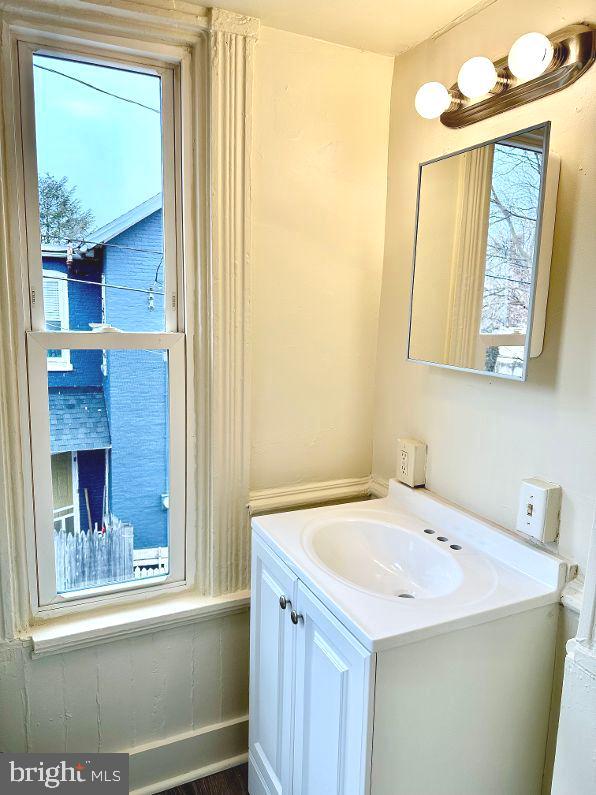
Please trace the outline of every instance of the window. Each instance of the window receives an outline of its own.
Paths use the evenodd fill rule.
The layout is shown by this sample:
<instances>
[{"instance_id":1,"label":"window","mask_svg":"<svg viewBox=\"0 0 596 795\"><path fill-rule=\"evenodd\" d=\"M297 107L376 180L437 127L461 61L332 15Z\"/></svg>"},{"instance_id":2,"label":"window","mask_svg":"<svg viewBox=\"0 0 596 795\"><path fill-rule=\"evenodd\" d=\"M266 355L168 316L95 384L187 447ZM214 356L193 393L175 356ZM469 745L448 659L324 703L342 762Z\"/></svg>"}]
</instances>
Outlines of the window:
<instances>
[{"instance_id":1,"label":"window","mask_svg":"<svg viewBox=\"0 0 596 795\"><path fill-rule=\"evenodd\" d=\"M43 268L43 297L46 320L46 328L50 330L63 331L69 329L68 308L68 285L65 275L55 271L47 270ZM72 369L70 361L69 351L52 349L48 351L47 364L49 370L68 370Z\"/></svg>"},{"instance_id":2,"label":"window","mask_svg":"<svg viewBox=\"0 0 596 795\"><path fill-rule=\"evenodd\" d=\"M31 320L27 335L27 346L38 602L42 609L126 590L156 586L179 586L185 582L186 374L184 322L177 290L182 276L176 202L180 169L176 144L178 72L174 66L107 59L100 52L66 52L20 40L19 49L21 116L24 133L23 150Z\"/></svg>"}]
</instances>

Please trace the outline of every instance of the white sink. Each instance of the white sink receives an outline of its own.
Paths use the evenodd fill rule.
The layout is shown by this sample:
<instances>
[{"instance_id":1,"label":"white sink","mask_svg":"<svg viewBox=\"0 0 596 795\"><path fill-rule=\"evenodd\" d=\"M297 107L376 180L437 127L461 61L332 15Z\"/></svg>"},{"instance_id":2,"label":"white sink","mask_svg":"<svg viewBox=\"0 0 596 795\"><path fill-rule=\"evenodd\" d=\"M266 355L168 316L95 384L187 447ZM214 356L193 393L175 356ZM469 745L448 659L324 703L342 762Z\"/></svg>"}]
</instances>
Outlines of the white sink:
<instances>
[{"instance_id":1,"label":"white sink","mask_svg":"<svg viewBox=\"0 0 596 795\"><path fill-rule=\"evenodd\" d=\"M338 578L366 591L387 597L405 599L425 599L443 596L452 592L462 584L463 572L456 555L463 548L457 544L449 544L449 540L429 528L426 533L415 533L398 524L372 519L344 518L323 520L305 529L304 548L313 559Z\"/></svg>"},{"instance_id":2,"label":"white sink","mask_svg":"<svg viewBox=\"0 0 596 795\"><path fill-rule=\"evenodd\" d=\"M502 617L558 601L567 570L564 562L525 543L519 538L421 489L410 489L391 480L389 496L382 499L253 517L253 529L367 649L377 650L407 643L417 638Z\"/></svg>"}]
</instances>

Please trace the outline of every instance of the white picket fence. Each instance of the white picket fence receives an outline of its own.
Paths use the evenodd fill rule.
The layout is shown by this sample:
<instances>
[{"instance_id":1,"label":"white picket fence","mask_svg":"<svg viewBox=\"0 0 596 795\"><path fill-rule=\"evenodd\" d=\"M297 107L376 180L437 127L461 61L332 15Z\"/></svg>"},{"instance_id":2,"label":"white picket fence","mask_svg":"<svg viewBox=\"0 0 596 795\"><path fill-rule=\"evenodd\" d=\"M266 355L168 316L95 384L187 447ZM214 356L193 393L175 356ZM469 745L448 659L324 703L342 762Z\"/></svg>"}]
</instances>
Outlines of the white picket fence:
<instances>
[{"instance_id":1,"label":"white picket fence","mask_svg":"<svg viewBox=\"0 0 596 795\"><path fill-rule=\"evenodd\" d=\"M64 530L54 532L57 592L60 593L135 579L133 560L134 534L133 526L122 522L113 515L106 523L106 531L69 533Z\"/></svg>"},{"instance_id":2,"label":"white picket fence","mask_svg":"<svg viewBox=\"0 0 596 795\"><path fill-rule=\"evenodd\" d=\"M164 575L168 573L168 560L169 552L168 547L155 547L153 548L142 548L134 550L133 555L134 575L135 579L142 579L155 576Z\"/></svg>"}]
</instances>

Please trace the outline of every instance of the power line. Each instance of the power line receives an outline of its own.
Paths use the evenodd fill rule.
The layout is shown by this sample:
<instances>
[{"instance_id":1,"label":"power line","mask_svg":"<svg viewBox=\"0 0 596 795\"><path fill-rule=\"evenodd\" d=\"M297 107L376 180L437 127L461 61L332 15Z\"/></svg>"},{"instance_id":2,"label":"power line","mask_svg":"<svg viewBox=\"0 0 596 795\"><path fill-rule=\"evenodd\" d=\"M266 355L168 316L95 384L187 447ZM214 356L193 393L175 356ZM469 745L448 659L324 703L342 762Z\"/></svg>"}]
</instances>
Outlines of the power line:
<instances>
[{"instance_id":1,"label":"power line","mask_svg":"<svg viewBox=\"0 0 596 795\"><path fill-rule=\"evenodd\" d=\"M150 253L163 256L163 251L154 249L135 247L112 243L77 239L77 249L83 244L93 246L99 246L108 247L144 253ZM72 243L72 239L60 238L56 237L52 239L57 243ZM42 243L42 254L43 252L43 241Z\"/></svg>"},{"instance_id":2,"label":"power line","mask_svg":"<svg viewBox=\"0 0 596 795\"><path fill-rule=\"evenodd\" d=\"M156 268L156 270L154 278L154 284L158 284L158 277L159 271L163 262L164 256L163 258L163 254Z\"/></svg>"},{"instance_id":3,"label":"power line","mask_svg":"<svg viewBox=\"0 0 596 795\"><path fill-rule=\"evenodd\" d=\"M121 96L103 89L97 86L75 77L51 68L39 65L40 64L34 64L35 68L61 76L103 94L127 103L133 104L153 112L160 115L161 111L160 110L144 104L135 100Z\"/></svg>"},{"instance_id":4,"label":"power line","mask_svg":"<svg viewBox=\"0 0 596 795\"><path fill-rule=\"evenodd\" d=\"M156 290L152 288L146 289L129 287L120 285L109 284L87 280L77 279L70 277L62 277L52 276L48 274L43 274L43 278L51 279L55 281L60 281L77 283L90 285L98 287L104 287L113 289L117 289L155 295L164 295L164 292Z\"/></svg>"},{"instance_id":5,"label":"power line","mask_svg":"<svg viewBox=\"0 0 596 795\"><path fill-rule=\"evenodd\" d=\"M86 245L110 247L120 249L146 253L151 253L163 256L163 251L149 248L134 247L111 243L104 243L96 241L84 240L80 240L78 245L84 244Z\"/></svg>"}]
</instances>

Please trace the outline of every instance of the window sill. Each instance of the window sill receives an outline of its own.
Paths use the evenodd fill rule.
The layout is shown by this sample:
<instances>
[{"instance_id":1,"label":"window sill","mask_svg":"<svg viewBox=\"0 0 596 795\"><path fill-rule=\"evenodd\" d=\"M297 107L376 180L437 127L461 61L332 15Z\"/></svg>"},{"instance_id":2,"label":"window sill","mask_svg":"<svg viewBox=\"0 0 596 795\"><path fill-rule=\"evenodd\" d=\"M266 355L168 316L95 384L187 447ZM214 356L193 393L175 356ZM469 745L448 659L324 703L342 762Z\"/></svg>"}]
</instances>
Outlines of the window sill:
<instances>
[{"instance_id":1,"label":"window sill","mask_svg":"<svg viewBox=\"0 0 596 795\"><path fill-rule=\"evenodd\" d=\"M123 608L106 608L91 615L63 617L30 627L21 640L32 640L32 658L61 653L179 626L211 619L245 610L249 604L250 591L239 591L218 597L178 596L156 602Z\"/></svg>"}]
</instances>

